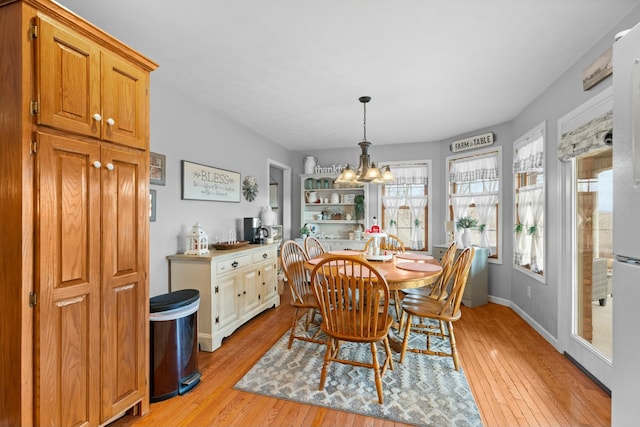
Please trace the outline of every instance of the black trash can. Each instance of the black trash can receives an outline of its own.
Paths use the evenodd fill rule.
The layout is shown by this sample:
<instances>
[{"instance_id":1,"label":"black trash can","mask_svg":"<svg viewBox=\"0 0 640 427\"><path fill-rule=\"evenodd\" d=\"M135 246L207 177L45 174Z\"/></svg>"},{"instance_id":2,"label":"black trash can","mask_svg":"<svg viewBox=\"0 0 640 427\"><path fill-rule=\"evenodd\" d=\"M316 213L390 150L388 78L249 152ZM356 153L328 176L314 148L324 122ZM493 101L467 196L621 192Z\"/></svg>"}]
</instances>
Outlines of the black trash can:
<instances>
[{"instance_id":1,"label":"black trash can","mask_svg":"<svg viewBox=\"0 0 640 427\"><path fill-rule=\"evenodd\" d=\"M150 401L155 402L186 393L199 383L201 375L198 369L197 362L198 343L197 334L197 315L200 299L198 290L187 289L156 296L150 299Z\"/></svg>"}]
</instances>

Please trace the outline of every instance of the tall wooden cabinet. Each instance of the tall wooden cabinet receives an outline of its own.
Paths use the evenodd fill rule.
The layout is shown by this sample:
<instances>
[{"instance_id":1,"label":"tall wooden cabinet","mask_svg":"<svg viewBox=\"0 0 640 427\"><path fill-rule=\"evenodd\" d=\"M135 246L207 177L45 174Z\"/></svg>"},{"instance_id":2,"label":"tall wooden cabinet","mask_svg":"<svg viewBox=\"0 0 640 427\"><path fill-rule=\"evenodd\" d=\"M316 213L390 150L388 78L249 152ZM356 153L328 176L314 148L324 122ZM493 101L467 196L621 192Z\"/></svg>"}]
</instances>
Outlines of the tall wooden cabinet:
<instances>
[{"instance_id":1,"label":"tall wooden cabinet","mask_svg":"<svg viewBox=\"0 0 640 427\"><path fill-rule=\"evenodd\" d=\"M0 331L2 338L0 353L0 425L101 425L129 410L145 413L148 409L148 266L149 74L157 65L52 1L0 1L0 176L0 215L4 229L0 250Z\"/></svg>"}]
</instances>

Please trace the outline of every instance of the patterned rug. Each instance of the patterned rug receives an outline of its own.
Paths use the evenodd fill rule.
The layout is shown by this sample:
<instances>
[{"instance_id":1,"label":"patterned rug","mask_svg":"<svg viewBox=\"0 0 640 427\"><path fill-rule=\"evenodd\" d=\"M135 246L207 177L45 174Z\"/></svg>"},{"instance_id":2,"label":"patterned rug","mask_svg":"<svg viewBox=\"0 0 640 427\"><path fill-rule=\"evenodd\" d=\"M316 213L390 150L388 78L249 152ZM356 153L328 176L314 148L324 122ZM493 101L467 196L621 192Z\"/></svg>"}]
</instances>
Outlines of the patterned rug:
<instances>
[{"instance_id":1,"label":"patterned rug","mask_svg":"<svg viewBox=\"0 0 640 427\"><path fill-rule=\"evenodd\" d=\"M369 369L337 363L330 364L324 391L318 390L325 349L324 345L295 340L291 350L287 349L288 331L250 370L233 388L240 390L297 402L332 408L419 426L482 426L477 407L463 371L454 371L452 358L407 353L403 364L398 363L400 354L393 352L394 370L388 370L383 378L384 405L378 404L373 371ZM372 358L368 345L342 343L340 352L341 356L369 362ZM424 338L411 335L411 345L415 345L418 339L424 347ZM448 351L448 343L441 341L439 345L443 351ZM379 346L379 361L383 361L385 356L381 346ZM314 333L313 324L309 332Z\"/></svg>"}]
</instances>

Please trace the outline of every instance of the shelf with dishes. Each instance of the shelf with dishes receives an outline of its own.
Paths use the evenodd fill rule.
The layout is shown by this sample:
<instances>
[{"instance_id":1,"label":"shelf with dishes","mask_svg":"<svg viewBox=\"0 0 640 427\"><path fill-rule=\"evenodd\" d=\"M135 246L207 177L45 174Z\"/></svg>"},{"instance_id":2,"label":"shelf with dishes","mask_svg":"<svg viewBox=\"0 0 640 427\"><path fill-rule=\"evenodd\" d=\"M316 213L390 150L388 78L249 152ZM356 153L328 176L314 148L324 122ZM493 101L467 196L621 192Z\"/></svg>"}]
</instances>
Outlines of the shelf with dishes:
<instances>
[{"instance_id":1,"label":"shelf with dishes","mask_svg":"<svg viewBox=\"0 0 640 427\"><path fill-rule=\"evenodd\" d=\"M348 185L334 184L335 177L324 175L301 175L300 205L301 209L300 222L301 226L308 224L316 224L317 230L312 235L325 235L337 238L348 239L350 233L363 229L364 219L366 215L366 200L368 196L368 185Z\"/></svg>"}]
</instances>

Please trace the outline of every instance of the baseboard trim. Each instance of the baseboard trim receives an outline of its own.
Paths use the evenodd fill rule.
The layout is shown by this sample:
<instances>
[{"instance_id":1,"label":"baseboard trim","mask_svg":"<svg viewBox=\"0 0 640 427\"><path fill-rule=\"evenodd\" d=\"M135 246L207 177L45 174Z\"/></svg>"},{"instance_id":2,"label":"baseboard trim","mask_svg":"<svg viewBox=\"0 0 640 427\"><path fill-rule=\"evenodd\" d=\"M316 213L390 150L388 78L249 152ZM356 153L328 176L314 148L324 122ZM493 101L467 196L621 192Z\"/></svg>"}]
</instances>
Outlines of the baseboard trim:
<instances>
[{"instance_id":1,"label":"baseboard trim","mask_svg":"<svg viewBox=\"0 0 640 427\"><path fill-rule=\"evenodd\" d=\"M565 350L564 356L572 363L583 373L590 379L610 397L611 397L611 390L594 376L576 360L568 353Z\"/></svg>"}]
</instances>

